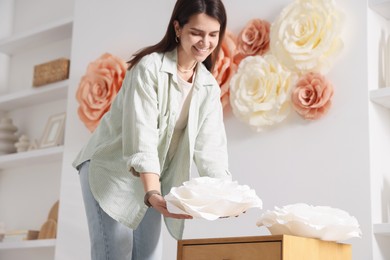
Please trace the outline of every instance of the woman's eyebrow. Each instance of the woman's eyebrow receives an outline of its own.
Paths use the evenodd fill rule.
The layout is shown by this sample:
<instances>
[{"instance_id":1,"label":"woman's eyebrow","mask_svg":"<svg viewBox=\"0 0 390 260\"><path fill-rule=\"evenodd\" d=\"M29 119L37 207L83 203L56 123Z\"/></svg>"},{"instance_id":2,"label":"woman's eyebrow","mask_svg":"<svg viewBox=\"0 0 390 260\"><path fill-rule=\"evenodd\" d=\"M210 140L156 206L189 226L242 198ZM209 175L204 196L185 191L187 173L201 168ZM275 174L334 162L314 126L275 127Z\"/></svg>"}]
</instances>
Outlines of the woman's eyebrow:
<instances>
[{"instance_id":1,"label":"woman's eyebrow","mask_svg":"<svg viewBox=\"0 0 390 260\"><path fill-rule=\"evenodd\" d=\"M206 32L202 30L197 28L191 28L189 29L194 31L201 32ZM217 30L215 31L209 32L212 33L218 33L221 31Z\"/></svg>"}]
</instances>

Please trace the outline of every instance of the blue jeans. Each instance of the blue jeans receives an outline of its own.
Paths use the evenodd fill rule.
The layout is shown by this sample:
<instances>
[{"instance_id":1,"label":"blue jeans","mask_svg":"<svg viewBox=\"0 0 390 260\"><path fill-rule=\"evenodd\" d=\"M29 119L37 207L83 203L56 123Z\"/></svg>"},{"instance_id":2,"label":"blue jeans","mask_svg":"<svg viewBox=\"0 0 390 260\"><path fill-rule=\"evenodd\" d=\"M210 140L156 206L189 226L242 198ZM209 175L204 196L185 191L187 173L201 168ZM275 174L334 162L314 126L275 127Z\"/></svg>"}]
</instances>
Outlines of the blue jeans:
<instances>
[{"instance_id":1,"label":"blue jeans","mask_svg":"<svg viewBox=\"0 0 390 260\"><path fill-rule=\"evenodd\" d=\"M152 208L149 208L139 226L134 230L120 223L112 218L103 211L93 196L90 189L88 174L89 170L89 161L84 162L79 171L82 191L86 212L88 222L91 247L91 260L162 260L162 253L161 214Z\"/></svg>"}]
</instances>

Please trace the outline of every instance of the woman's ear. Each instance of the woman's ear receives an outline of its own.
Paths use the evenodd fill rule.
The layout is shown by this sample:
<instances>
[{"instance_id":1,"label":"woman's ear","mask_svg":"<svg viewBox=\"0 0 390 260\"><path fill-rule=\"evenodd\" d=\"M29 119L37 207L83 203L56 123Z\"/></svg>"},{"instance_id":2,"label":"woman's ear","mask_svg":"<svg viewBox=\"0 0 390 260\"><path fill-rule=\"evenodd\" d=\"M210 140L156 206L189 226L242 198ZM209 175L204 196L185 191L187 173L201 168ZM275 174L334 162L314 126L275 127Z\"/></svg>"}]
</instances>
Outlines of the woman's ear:
<instances>
[{"instance_id":1,"label":"woman's ear","mask_svg":"<svg viewBox=\"0 0 390 260\"><path fill-rule=\"evenodd\" d=\"M176 36L180 36L180 30L181 30L179 22L176 20L174 20L173 23L174 28L176 35Z\"/></svg>"}]
</instances>

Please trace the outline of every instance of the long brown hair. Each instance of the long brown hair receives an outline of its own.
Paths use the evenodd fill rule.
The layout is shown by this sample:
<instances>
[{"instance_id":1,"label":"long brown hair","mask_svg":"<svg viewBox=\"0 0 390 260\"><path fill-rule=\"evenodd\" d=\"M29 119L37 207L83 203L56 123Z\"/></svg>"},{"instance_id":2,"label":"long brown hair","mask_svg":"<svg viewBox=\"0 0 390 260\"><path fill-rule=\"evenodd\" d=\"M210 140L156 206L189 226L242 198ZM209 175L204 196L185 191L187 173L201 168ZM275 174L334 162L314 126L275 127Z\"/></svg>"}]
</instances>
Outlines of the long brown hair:
<instances>
[{"instance_id":1,"label":"long brown hair","mask_svg":"<svg viewBox=\"0 0 390 260\"><path fill-rule=\"evenodd\" d=\"M203 62L206 67L209 71L212 71L221 47L221 43L225 33L227 21L226 12L223 4L221 0L177 0L168 25L166 33L162 40L156 44L142 49L133 55L132 57L128 62L129 66L129 70L134 66L145 56L154 52L168 52L176 48L178 44L175 40L176 36L173 23L176 19L181 27L188 23L191 16L202 13L214 18L220 23L219 41L213 53L206 58Z\"/></svg>"}]
</instances>

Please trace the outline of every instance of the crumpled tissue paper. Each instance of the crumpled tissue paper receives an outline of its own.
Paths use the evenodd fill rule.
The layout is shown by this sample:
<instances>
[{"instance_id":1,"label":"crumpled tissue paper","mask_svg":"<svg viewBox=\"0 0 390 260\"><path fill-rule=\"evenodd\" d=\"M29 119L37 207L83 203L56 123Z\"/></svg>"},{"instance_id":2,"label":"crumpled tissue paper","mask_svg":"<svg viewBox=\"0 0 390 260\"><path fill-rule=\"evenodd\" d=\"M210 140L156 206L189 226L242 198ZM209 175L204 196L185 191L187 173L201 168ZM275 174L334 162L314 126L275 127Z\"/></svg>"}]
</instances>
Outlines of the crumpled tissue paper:
<instances>
[{"instance_id":1,"label":"crumpled tissue paper","mask_svg":"<svg viewBox=\"0 0 390 260\"><path fill-rule=\"evenodd\" d=\"M257 223L257 226L266 226L272 235L279 235L281 234L315 238L328 241L340 241L355 237L361 237L361 231L357 219L341 209L333 208L326 206L312 206L302 203L298 203L285 206L281 208L275 207L274 211L269 210L261 216Z\"/></svg>"},{"instance_id":2,"label":"crumpled tissue paper","mask_svg":"<svg viewBox=\"0 0 390 260\"><path fill-rule=\"evenodd\" d=\"M223 217L237 216L244 212L250 208L262 208L262 200L257 196L255 191L246 185L238 185L237 181L233 181L229 179L223 179L207 177L198 177L186 182L184 182L182 186L172 188L169 194L165 196L168 211L172 213L181 214L187 214L192 216L195 218L202 218L208 220L214 220Z\"/></svg>"}]
</instances>

